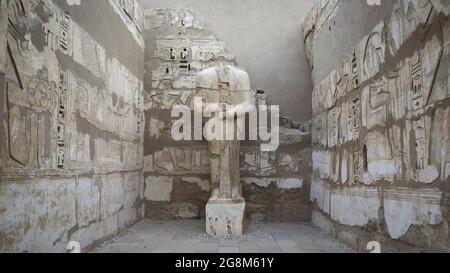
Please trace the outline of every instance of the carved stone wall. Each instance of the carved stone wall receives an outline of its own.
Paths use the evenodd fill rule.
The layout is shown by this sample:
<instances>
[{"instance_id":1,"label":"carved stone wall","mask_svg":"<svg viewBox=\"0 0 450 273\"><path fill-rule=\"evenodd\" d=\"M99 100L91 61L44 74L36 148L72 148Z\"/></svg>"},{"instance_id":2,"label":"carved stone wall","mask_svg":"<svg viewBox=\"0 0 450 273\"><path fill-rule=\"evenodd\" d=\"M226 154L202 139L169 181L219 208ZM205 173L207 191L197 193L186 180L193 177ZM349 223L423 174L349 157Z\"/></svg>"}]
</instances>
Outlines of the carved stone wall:
<instances>
[{"instance_id":1,"label":"carved stone wall","mask_svg":"<svg viewBox=\"0 0 450 273\"><path fill-rule=\"evenodd\" d=\"M184 9L150 9L144 11L145 23L146 54L145 65L146 69L145 80L145 114L146 118L144 152L145 195L146 216L150 218L164 219L181 218L203 218L206 204L210 196L210 159L206 141L187 141L177 142L172 139L171 134L172 119L170 115L173 106L182 105L193 107L193 96L195 89L195 74L209 67L217 66L218 62L234 64L234 56L225 51L225 44L217 40L212 32L208 30L194 10ZM261 214L268 220L281 220L286 221L309 220L310 216L308 195L309 191L309 134L296 129L285 129L285 146L277 152L264 153L254 144L243 145L241 155L243 185L248 215ZM260 103L265 104L267 98L263 94L259 99Z\"/></svg>"},{"instance_id":2,"label":"carved stone wall","mask_svg":"<svg viewBox=\"0 0 450 273\"><path fill-rule=\"evenodd\" d=\"M0 7L0 193L0 252L63 252L69 240L78 240L84 248L113 234L142 217L143 180L141 174L142 169L144 121L143 108L143 68L138 62L131 64L128 59L142 59L144 54L142 32L143 26L143 16L136 1L88 1L42 0L0 0ZM95 25L90 19L96 17Z\"/></svg>"},{"instance_id":3,"label":"carved stone wall","mask_svg":"<svg viewBox=\"0 0 450 273\"><path fill-rule=\"evenodd\" d=\"M402 250L407 251L424 249L445 250L450 249L449 224L449 170L450 162L449 137L450 99L449 88L450 24L449 19L450 5L449 1L434 1L397 0L382 2L382 6L369 6L363 1L325 1L314 9L304 25L304 38L313 70L314 88L312 101L314 116L312 128L313 154L313 171L310 200L314 202L313 222L359 250L365 250L368 241L379 241L385 246L384 251ZM367 14L367 24L347 24L362 14ZM346 56L338 62L334 62L335 56ZM367 29L372 29L361 36L357 35ZM331 60L325 63L317 60ZM356 38L359 42L351 43Z\"/></svg>"}]
</instances>

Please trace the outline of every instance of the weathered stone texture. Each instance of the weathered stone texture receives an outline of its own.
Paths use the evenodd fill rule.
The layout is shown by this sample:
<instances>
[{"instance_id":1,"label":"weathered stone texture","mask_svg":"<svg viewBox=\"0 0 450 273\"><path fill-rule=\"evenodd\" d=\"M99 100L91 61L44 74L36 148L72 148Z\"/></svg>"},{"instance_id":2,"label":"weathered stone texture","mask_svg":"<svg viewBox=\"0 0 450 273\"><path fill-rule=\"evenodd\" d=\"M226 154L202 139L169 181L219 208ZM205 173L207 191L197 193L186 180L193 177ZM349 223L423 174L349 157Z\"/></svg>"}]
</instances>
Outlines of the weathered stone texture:
<instances>
[{"instance_id":1,"label":"weathered stone texture","mask_svg":"<svg viewBox=\"0 0 450 273\"><path fill-rule=\"evenodd\" d=\"M147 45L146 49L145 114L146 118L144 152L144 166L146 185L145 192L146 216L150 218L170 219L175 218L204 218L206 203L210 195L211 168L210 164L211 156L205 141L174 141L171 136L172 119L170 112L173 106L184 105L193 108L193 99L196 87L195 76L199 71L222 64L234 64L234 56L225 51L225 43L217 40L212 32L206 28L194 10L172 9L152 9L145 11L146 30L145 34ZM310 219L308 194L311 169L310 131L288 119L288 125L281 129L281 148L275 152L262 152L258 143L242 143L240 157L240 170L244 197L247 201L246 205L247 217L256 214L263 214L265 219L273 221L306 221ZM264 105L268 102L266 94L258 94L257 105ZM261 186L259 181L274 180L273 185ZM156 47L151 51L155 44L154 37L156 37Z\"/></svg>"},{"instance_id":2,"label":"weathered stone texture","mask_svg":"<svg viewBox=\"0 0 450 273\"><path fill-rule=\"evenodd\" d=\"M449 149L448 151L450 101L448 92L449 58L449 13L450 3L446 1L429 1L397 0L374 7L360 3L356 4L331 1L312 11L310 18L304 25L306 32L304 38L309 50L315 83L313 94L313 107L314 117L312 126L313 156L313 181L311 187L311 200L314 204L313 222L360 250L365 250L364 242L379 241L389 250L405 250L409 244L411 250L425 249L448 250L448 225L450 221L447 214ZM333 27L333 22L351 22L363 14L369 14L367 22L376 22L360 41L352 45L347 42L354 40L353 32L358 34L368 28L368 24ZM337 63L330 55L330 62L321 62L330 52L324 50L325 45L333 45L333 56L347 56ZM330 26L328 30L322 29L324 25ZM349 27L355 31L348 32Z\"/></svg>"},{"instance_id":3,"label":"weathered stone texture","mask_svg":"<svg viewBox=\"0 0 450 273\"><path fill-rule=\"evenodd\" d=\"M136 1L102 1L98 6L103 8L96 26L89 25L85 12L91 8L91 3L84 1L75 5L62 0L1 0L0 5L0 180L0 252L64 252L69 240L79 240L84 248L111 235L142 217L142 184L141 178L143 134L143 68L138 62L132 66L125 59L143 59L142 15ZM115 30L125 35L97 37L99 33L111 33ZM104 37L112 37L108 44ZM128 48L141 48L134 51Z\"/></svg>"}]
</instances>

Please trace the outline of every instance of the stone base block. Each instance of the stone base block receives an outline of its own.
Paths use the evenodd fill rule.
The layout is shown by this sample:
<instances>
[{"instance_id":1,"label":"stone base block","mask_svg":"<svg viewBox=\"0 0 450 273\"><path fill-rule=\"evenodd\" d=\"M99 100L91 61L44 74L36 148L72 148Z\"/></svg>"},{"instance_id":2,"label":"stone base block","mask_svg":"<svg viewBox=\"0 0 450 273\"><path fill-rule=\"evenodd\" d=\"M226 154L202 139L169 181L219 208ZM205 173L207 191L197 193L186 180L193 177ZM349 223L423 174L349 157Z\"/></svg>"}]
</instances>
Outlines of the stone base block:
<instances>
[{"instance_id":1,"label":"stone base block","mask_svg":"<svg viewBox=\"0 0 450 273\"><path fill-rule=\"evenodd\" d=\"M244 221L245 207L246 205L244 200L240 201L229 200L213 201L210 200L206 207L206 231L208 235L213 236L219 236L223 237L228 236L242 236L244 232Z\"/></svg>"}]
</instances>

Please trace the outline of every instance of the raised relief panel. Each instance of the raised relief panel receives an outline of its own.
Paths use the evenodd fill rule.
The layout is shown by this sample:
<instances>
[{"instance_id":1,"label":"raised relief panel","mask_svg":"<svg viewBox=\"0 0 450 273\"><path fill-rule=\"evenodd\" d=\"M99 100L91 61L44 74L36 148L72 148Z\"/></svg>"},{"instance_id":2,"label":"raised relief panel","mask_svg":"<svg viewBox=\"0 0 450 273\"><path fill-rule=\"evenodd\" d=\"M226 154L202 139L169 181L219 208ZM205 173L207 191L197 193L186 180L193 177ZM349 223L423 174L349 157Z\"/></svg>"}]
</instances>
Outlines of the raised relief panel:
<instances>
[{"instance_id":1,"label":"raised relief panel","mask_svg":"<svg viewBox=\"0 0 450 273\"><path fill-rule=\"evenodd\" d=\"M411 37L417 29L420 33L426 31L433 19L433 4L428 0L404 0L400 1L394 1L394 7L389 26L387 30L387 44L391 55L395 56L406 40Z\"/></svg>"},{"instance_id":2,"label":"raised relief panel","mask_svg":"<svg viewBox=\"0 0 450 273\"><path fill-rule=\"evenodd\" d=\"M327 147L327 138L328 140L327 133L327 117L326 113L322 114L321 114L314 119L313 126L312 136L313 140L313 144L317 145L321 145L323 147Z\"/></svg>"},{"instance_id":3,"label":"raised relief panel","mask_svg":"<svg viewBox=\"0 0 450 273\"><path fill-rule=\"evenodd\" d=\"M432 20L432 16L433 8L432 3L428 0L403 0L403 4L404 14L406 21L405 27L406 29L406 33L410 33L404 38L408 38L420 25L424 29Z\"/></svg>"},{"instance_id":4,"label":"raised relief panel","mask_svg":"<svg viewBox=\"0 0 450 273\"><path fill-rule=\"evenodd\" d=\"M141 109L142 105L138 107L139 101L142 91L142 83L138 80L128 71L116 61L110 60L107 66L107 89L99 89L83 79L74 77L70 80L74 90L71 95L71 117L78 115L96 128L115 134L126 140L134 141L139 138L142 127L142 115L138 118L139 113L138 108Z\"/></svg>"},{"instance_id":5,"label":"raised relief panel","mask_svg":"<svg viewBox=\"0 0 450 273\"><path fill-rule=\"evenodd\" d=\"M428 157L427 140L427 131L425 125L425 117L423 117L413 121L413 126L414 134L416 142L416 156L417 154L416 167L418 169L423 169L427 166L429 161Z\"/></svg>"},{"instance_id":6,"label":"raised relief panel","mask_svg":"<svg viewBox=\"0 0 450 273\"><path fill-rule=\"evenodd\" d=\"M72 23L70 15L68 13L62 12L64 13L61 13L59 21L60 25L59 34L59 47L61 51L69 55L71 55L72 43Z\"/></svg>"},{"instance_id":7,"label":"raised relief panel","mask_svg":"<svg viewBox=\"0 0 450 273\"><path fill-rule=\"evenodd\" d=\"M411 122L411 125L407 125L407 131L409 126L411 126L412 134L414 143L414 150L410 152L410 157L409 162L412 174L412 179L417 182L424 183L432 183L439 178L439 172L436 166L431 164L430 155L430 145L431 137L432 117L428 116L423 116L420 118L416 119Z\"/></svg>"},{"instance_id":8,"label":"raised relief panel","mask_svg":"<svg viewBox=\"0 0 450 273\"><path fill-rule=\"evenodd\" d=\"M450 14L450 3L446 2L448 1L436 0L430 0L432 4L434 9L439 13L442 13L448 17Z\"/></svg>"},{"instance_id":9,"label":"raised relief panel","mask_svg":"<svg viewBox=\"0 0 450 273\"><path fill-rule=\"evenodd\" d=\"M186 89L191 90L195 89L195 76L197 72L213 66L219 61L223 61L232 63L233 57L225 53L224 43L219 42L213 37L205 37L201 38L195 37L178 37L166 36L157 39L157 48L155 52L155 57L161 61L160 65L152 70L152 88L158 90Z\"/></svg>"},{"instance_id":10,"label":"raised relief panel","mask_svg":"<svg viewBox=\"0 0 450 273\"><path fill-rule=\"evenodd\" d=\"M410 60L409 66L410 68L410 84L409 97L410 103L409 107L412 117L416 117L425 114L425 103L426 98L424 98L423 85L422 60L420 53L416 53Z\"/></svg>"},{"instance_id":11,"label":"raised relief panel","mask_svg":"<svg viewBox=\"0 0 450 273\"><path fill-rule=\"evenodd\" d=\"M390 96L390 113L394 120L401 120L405 118L407 106L408 96L408 92L405 91L409 82L405 80L406 76L406 71L409 71L409 68L402 62L397 70L388 72L387 76L388 84L388 92Z\"/></svg>"},{"instance_id":12,"label":"raised relief panel","mask_svg":"<svg viewBox=\"0 0 450 273\"><path fill-rule=\"evenodd\" d=\"M8 20L8 36L14 40L17 47L18 52L22 57L29 49L29 38L26 34L26 28L25 24L26 16L26 9L29 8L29 4L31 4L26 1L18 0L9 1Z\"/></svg>"},{"instance_id":13,"label":"raised relief panel","mask_svg":"<svg viewBox=\"0 0 450 273\"><path fill-rule=\"evenodd\" d=\"M68 169L90 168L92 166L91 159L90 154L91 156L90 145L90 139L91 139L89 134L85 134L77 131L77 127L73 126L70 132L70 137L69 150L70 150L68 162Z\"/></svg>"},{"instance_id":14,"label":"raised relief panel","mask_svg":"<svg viewBox=\"0 0 450 273\"><path fill-rule=\"evenodd\" d=\"M339 145L339 130L341 114L340 107L334 107L328 114L328 146L329 148L333 148L338 145Z\"/></svg>"},{"instance_id":15,"label":"raised relief panel","mask_svg":"<svg viewBox=\"0 0 450 273\"><path fill-rule=\"evenodd\" d=\"M47 69L43 68L34 76L29 78L22 74L21 80L28 81L23 90L14 83L8 84L8 105L10 113L8 126L10 143L9 145L11 158L23 167L27 167L35 169L47 169L52 168L52 161L49 154L56 150L51 147L57 139L57 129L55 120L58 118L58 107L60 99L58 92L58 88L55 82L49 82L49 75Z\"/></svg>"},{"instance_id":16,"label":"raised relief panel","mask_svg":"<svg viewBox=\"0 0 450 273\"><path fill-rule=\"evenodd\" d=\"M340 68L337 72L336 75L336 86L337 90L338 98L342 98L343 97L349 92L353 90L352 81L352 68L351 64L350 59L347 58L341 63Z\"/></svg>"},{"instance_id":17,"label":"raised relief panel","mask_svg":"<svg viewBox=\"0 0 450 273\"><path fill-rule=\"evenodd\" d=\"M445 181L447 174L447 162L448 152L449 124L450 120L449 118L450 108L440 108L436 109L432 115L432 122L430 131L429 152L429 164L436 167L440 172L440 180Z\"/></svg>"},{"instance_id":18,"label":"raised relief panel","mask_svg":"<svg viewBox=\"0 0 450 273\"><path fill-rule=\"evenodd\" d=\"M351 59L351 74L352 90L355 89L359 88L359 87L361 83L360 69L359 60L359 51L360 50L356 49L352 52Z\"/></svg>"},{"instance_id":19,"label":"raised relief panel","mask_svg":"<svg viewBox=\"0 0 450 273\"><path fill-rule=\"evenodd\" d=\"M404 162L408 166L407 160L408 160L407 156L409 147L407 143L404 136L407 132L403 128L398 125L393 125L392 127L388 129L388 140L391 146L392 152L392 158L396 160L398 161L396 162ZM403 169L402 167L402 171L403 173Z\"/></svg>"},{"instance_id":20,"label":"raised relief panel","mask_svg":"<svg viewBox=\"0 0 450 273\"><path fill-rule=\"evenodd\" d=\"M342 184L346 184L348 182L349 176L349 158L347 150L343 150L342 154L341 152L340 169L340 180Z\"/></svg>"},{"instance_id":21,"label":"raised relief panel","mask_svg":"<svg viewBox=\"0 0 450 273\"><path fill-rule=\"evenodd\" d=\"M378 181L385 180L393 182L396 177L401 177L401 170L402 163L401 158L394 159L388 136L380 132L372 132L367 135L363 149L363 162L364 172L362 182L366 184L372 184Z\"/></svg>"},{"instance_id":22,"label":"raised relief panel","mask_svg":"<svg viewBox=\"0 0 450 273\"><path fill-rule=\"evenodd\" d=\"M183 105L190 106L194 94L194 90L183 91L185 90L172 90L167 92L159 91L153 91L146 96L145 109L155 109L170 110L176 105Z\"/></svg>"},{"instance_id":23,"label":"raised relief panel","mask_svg":"<svg viewBox=\"0 0 450 273\"><path fill-rule=\"evenodd\" d=\"M390 97L388 90L388 80L384 77L379 80L365 87L362 94L362 125L368 129L372 129L376 126L386 127L387 118L388 104Z\"/></svg>"},{"instance_id":24,"label":"raised relief panel","mask_svg":"<svg viewBox=\"0 0 450 273\"><path fill-rule=\"evenodd\" d=\"M140 85L139 88L138 96L137 100L136 105L137 112L136 117L137 123L136 128L136 132L137 136L142 137L144 125L144 120L143 105L143 101L142 94Z\"/></svg>"},{"instance_id":25,"label":"raised relief panel","mask_svg":"<svg viewBox=\"0 0 450 273\"><path fill-rule=\"evenodd\" d=\"M92 110L90 102L90 98L91 98L95 97L94 96L90 94L95 92L91 86L84 80L80 79L76 79L76 83L75 87L76 93L76 101L77 109L79 112L81 117L92 120L95 118L95 112L91 111Z\"/></svg>"},{"instance_id":26,"label":"raised relief panel","mask_svg":"<svg viewBox=\"0 0 450 273\"><path fill-rule=\"evenodd\" d=\"M347 105L347 141L351 141L358 140L359 138L360 129L361 123L361 103L359 97L351 97Z\"/></svg>"},{"instance_id":27,"label":"raised relief panel","mask_svg":"<svg viewBox=\"0 0 450 273\"><path fill-rule=\"evenodd\" d=\"M77 25L72 24L73 42L73 55L74 61L84 66L95 76L102 79L105 77L105 49L95 42L95 40L91 37L87 31Z\"/></svg>"},{"instance_id":28,"label":"raised relief panel","mask_svg":"<svg viewBox=\"0 0 450 273\"><path fill-rule=\"evenodd\" d=\"M367 38L363 39L362 47L360 52L363 52L362 59L362 71L361 80L365 81L375 76L379 71L381 66L385 61L385 42L384 23L382 22L376 26L372 32Z\"/></svg>"},{"instance_id":29,"label":"raised relief panel","mask_svg":"<svg viewBox=\"0 0 450 273\"><path fill-rule=\"evenodd\" d=\"M349 111L347 102L344 102L341 106L341 110L339 122L339 130L338 141L339 145L341 145L345 144L348 140L348 128L347 130L348 124L347 120L348 116L348 111Z\"/></svg>"},{"instance_id":30,"label":"raised relief panel","mask_svg":"<svg viewBox=\"0 0 450 273\"><path fill-rule=\"evenodd\" d=\"M70 15L67 13L55 8L53 9L48 5L41 2L37 4L39 9L43 12L45 12L48 19L43 25L42 28L44 39L44 44L50 51L54 51L58 49L65 54L72 55L72 23Z\"/></svg>"},{"instance_id":31,"label":"raised relief panel","mask_svg":"<svg viewBox=\"0 0 450 273\"><path fill-rule=\"evenodd\" d=\"M39 112L43 111L53 113L58 106L59 100L59 95L57 82L49 81L49 74L48 69L44 68L39 70L37 75L31 78L26 87L28 96L29 103L32 108Z\"/></svg>"},{"instance_id":32,"label":"raised relief panel","mask_svg":"<svg viewBox=\"0 0 450 273\"><path fill-rule=\"evenodd\" d=\"M57 127L56 131L57 139L57 161L56 159L58 169L65 169L66 165L66 131L68 99L67 100L68 94L68 85L70 81L68 78L69 73L62 70L59 71L60 75L59 88L57 110Z\"/></svg>"},{"instance_id":33,"label":"raised relief panel","mask_svg":"<svg viewBox=\"0 0 450 273\"><path fill-rule=\"evenodd\" d=\"M392 56L396 56L397 52L402 45L404 41L405 37L405 31L404 27L405 21L403 13L404 12L402 6L402 1L394 1L393 11L387 31L386 35L387 37L387 46Z\"/></svg>"}]
</instances>

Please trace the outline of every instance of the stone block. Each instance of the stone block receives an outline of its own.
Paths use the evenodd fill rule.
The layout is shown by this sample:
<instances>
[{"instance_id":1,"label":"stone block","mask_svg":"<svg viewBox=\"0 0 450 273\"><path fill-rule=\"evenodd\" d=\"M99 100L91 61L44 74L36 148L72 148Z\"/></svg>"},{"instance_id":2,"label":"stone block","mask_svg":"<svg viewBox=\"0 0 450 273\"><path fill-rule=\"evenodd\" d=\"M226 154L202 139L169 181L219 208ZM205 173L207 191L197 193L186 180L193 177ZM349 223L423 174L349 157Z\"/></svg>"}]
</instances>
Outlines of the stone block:
<instances>
[{"instance_id":1,"label":"stone block","mask_svg":"<svg viewBox=\"0 0 450 273\"><path fill-rule=\"evenodd\" d=\"M145 185L146 183L144 196L146 200L151 201L163 202L167 202L171 201L171 196L173 188L173 177L163 176L150 176L145 179Z\"/></svg>"},{"instance_id":2,"label":"stone block","mask_svg":"<svg viewBox=\"0 0 450 273\"><path fill-rule=\"evenodd\" d=\"M245 201L234 202L230 201L209 201L206 207L206 226L207 234L213 236L242 236L244 232L244 221L245 205Z\"/></svg>"}]
</instances>

